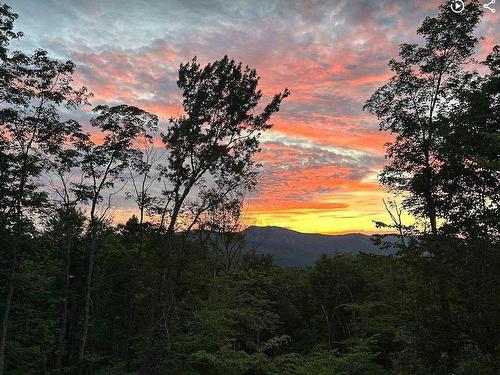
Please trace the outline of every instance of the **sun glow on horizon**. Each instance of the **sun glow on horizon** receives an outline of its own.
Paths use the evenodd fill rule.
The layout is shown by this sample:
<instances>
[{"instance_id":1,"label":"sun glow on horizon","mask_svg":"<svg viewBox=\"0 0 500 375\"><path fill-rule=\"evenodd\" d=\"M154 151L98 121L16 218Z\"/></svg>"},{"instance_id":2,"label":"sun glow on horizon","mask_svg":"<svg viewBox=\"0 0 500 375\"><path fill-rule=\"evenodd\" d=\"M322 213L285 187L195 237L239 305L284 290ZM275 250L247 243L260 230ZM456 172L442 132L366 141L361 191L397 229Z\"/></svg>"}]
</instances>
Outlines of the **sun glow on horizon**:
<instances>
[{"instance_id":1,"label":"sun glow on horizon","mask_svg":"<svg viewBox=\"0 0 500 375\"><path fill-rule=\"evenodd\" d=\"M183 12L196 4L153 2L141 9L140 23L134 15L136 3L124 0L118 9L109 2L93 2L90 8L83 2L69 2L66 6L28 1L10 1L20 16L16 25L26 34L21 43L31 49L41 47L58 57L75 61L75 80L94 93L95 104L126 103L140 107L159 116L161 132L168 126L167 117L182 115L182 96L176 84L178 67L196 56L202 65L226 55L255 69L260 77L259 86L263 93L262 106L287 86L291 92L271 121L275 126L262 136L262 151L256 158L263 166L257 189L246 201L245 224L278 226L311 233L380 232L373 221L389 221L382 200L389 197L376 179L386 161L384 144L392 140L390 133L379 131L376 119L363 111L363 104L373 92L392 76L387 62L397 55L400 42L418 42L416 31L421 19L436 12L437 1L399 2L396 7L384 2L314 2L280 7L280 12L258 13L257 7L240 12L237 6L226 9L222 3L204 8L204 12L192 12L188 22L182 19ZM480 25L486 36L480 47L483 55L492 48L499 29L494 16L487 14ZM114 204L114 222L123 222L137 212L125 198L116 196ZM88 124L88 107L75 117L84 124ZM100 143L102 135L92 134L92 140ZM154 147L163 147L158 137ZM76 44L73 36L82 36Z\"/></svg>"}]
</instances>

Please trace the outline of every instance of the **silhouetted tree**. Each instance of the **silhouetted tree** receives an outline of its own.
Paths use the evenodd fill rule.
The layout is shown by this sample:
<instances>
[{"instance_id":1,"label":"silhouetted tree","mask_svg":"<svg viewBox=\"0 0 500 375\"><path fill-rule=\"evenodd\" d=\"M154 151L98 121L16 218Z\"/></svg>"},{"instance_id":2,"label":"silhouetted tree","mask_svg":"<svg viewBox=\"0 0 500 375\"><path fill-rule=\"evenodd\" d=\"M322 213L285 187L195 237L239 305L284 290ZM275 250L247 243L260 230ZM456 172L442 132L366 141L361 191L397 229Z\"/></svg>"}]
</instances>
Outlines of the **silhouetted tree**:
<instances>
[{"instance_id":1,"label":"silhouetted tree","mask_svg":"<svg viewBox=\"0 0 500 375\"><path fill-rule=\"evenodd\" d=\"M14 289L16 272L20 264L24 249L23 240L29 237L32 231L36 213L46 201L46 195L36 183L36 179L46 167L47 156L57 152L67 137L79 129L79 124L72 120L63 121L60 117L60 107L75 108L86 101L88 95L86 88L75 90L72 85L72 77L75 66L71 61L60 62L49 57L46 51L38 50L31 57L15 51L10 57L7 50L9 41L21 35L12 32L13 21L17 17L3 4L0 8L0 29L2 86L1 91L2 106L0 110L0 147L2 151L3 174L0 187L2 202L2 231L14 238L4 255L10 259L11 267L2 322L2 330L0 340L0 374L3 374L5 345L7 336L8 320Z\"/></svg>"},{"instance_id":2,"label":"silhouetted tree","mask_svg":"<svg viewBox=\"0 0 500 375\"><path fill-rule=\"evenodd\" d=\"M380 174L380 181L391 191L403 197L403 206L425 225L424 232L414 238L417 242L405 247L406 259L412 263L421 279L416 285L415 293L419 301L415 313L416 320L430 331L434 341L433 347L428 344L429 336L416 337L418 349L427 356L427 364L435 371L455 371L459 351L464 350L463 335L468 336L478 346L479 335L472 339L470 333L465 334L462 327L473 323L463 321L465 305L455 302L461 299L467 305L465 294L492 297L498 281L492 276L497 266L499 222L498 223L500 175L497 162L499 153L498 134L498 67L498 47L485 62L491 73L478 74L474 53L479 39L473 34L482 14L478 1L468 2L463 12L458 14L452 12L449 1L442 5L437 17L427 17L417 31L424 39L424 45L404 44L400 46L399 60L391 60L389 64L394 74L390 81L378 89L366 103L365 109L378 117L381 130L391 132L396 138L387 148L389 163ZM465 277L471 277L473 284L489 285L482 292L460 285ZM496 319L476 317L474 323L484 322L484 330L493 331ZM494 348L498 343L498 337L481 350L497 360ZM436 289L438 312L434 315L434 285ZM483 305L483 310L496 311L496 307ZM471 275L468 271L472 266L475 270ZM477 253L480 247L485 254Z\"/></svg>"},{"instance_id":3,"label":"silhouetted tree","mask_svg":"<svg viewBox=\"0 0 500 375\"><path fill-rule=\"evenodd\" d=\"M477 1L469 2L461 14L452 13L448 2L440 7L440 14L436 17L427 17L417 32L425 41L425 45L405 44L400 45L400 60L391 60L389 65L394 74L390 81L378 89L365 104L365 109L377 116L380 122L380 129L394 134L395 140L387 147L387 153L390 163L383 170L380 176L380 181L395 193L411 193L405 198L404 206L417 216L426 217L432 235L437 235L438 231L437 217L443 204L443 196L440 189L439 171L443 166L439 152L447 126L448 108L453 97L450 91L450 85L454 77L463 73L468 63L472 62L473 54L479 39L472 34L482 14Z\"/></svg>"},{"instance_id":4,"label":"silhouetted tree","mask_svg":"<svg viewBox=\"0 0 500 375\"><path fill-rule=\"evenodd\" d=\"M78 130L67 138L60 150L52 156L48 163L48 170L45 177L49 198L54 202L45 209L46 218L43 222L47 229L47 237L51 238L53 246L62 254L62 267L61 271L62 289L60 293L60 306L59 329L55 354L55 370L62 373L65 360L69 355L67 338L72 336L73 332L69 332L69 309L71 289L71 279L72 257L77 244L81 242L84 230L85 216L80 207L82 201L72 188L76 180L84 178L80 173L82 155L77 148L82 140L86 138L86 134Z\"/></svg>"},{"instance_id":5,"label":"silhouetted tree","mask_svg":"<svg viewBox=\"0 0 500 375\"><path fill-rule=\"evenodd\" d=\"M278 111L282 100L290 94L286 88L282 93L276 94L260 113L256 111L262 97L261 91L257 88L259 79L255 71L226 57L201 67L195 58L187 64L181 64L177 83L183 97L184 115L178 118L171 118L167 132L162 137L168 152L167 159L162 174L166 183L165 198L160 228L165 231L165 245L161 252L159 279L153 290L146 344L146 354L142 373L155 373L152 357L153 336L157 315L157 304L167 265L174 249L174 237L176 230L192 228L206 211L221 204L225 196L239 189L251 189L255 186L256 166L254 156L259 150L259 140L261 133L271 128L269 121L272 115Z\"/></svg>"},{"instance_id":6,"label":"silhouetted tree","mask_svg":"<svg viewBox=\"0 0 500 375\"><path fill-rule=\"evenodd\" d=\"M129 302L127 309L128 320L126 341L124 345L124 357L127 364L127 368L130 368L131 347L135 328L137 296L138 291L141 281L144 253L143 255L146 229L151 227L149 223L145 223L145 220L148 215L154 214L157 206L158 198L154 193L155 185L161 181L159 167L166 152L165 150L158 150L152 142L152 138L145 137L140 140L141 150L141 157L134 159L133 163L128 168L132 187L131 191L127 192L127 198L131 198L136 204L139 211L139 217L132 217L123 228L127 233L135 235L127 236L130 240L130 245L138 247L132 265L130 275Z\"/></svg>"},{"instance_id":7,"label":"silhouetted tree","mask_svg":"<svg viewBox=\"0 0 500 375\"><path fill-rule=\"evenodd\" d=\"M78 370L81 375L84 370L84 357L89 325L91 288L95 256L100 229L111 205L111 200L116 191L108 192L115 187L115 183L120 180L123 171L139 156L137 151L134 147L134 142L139 136L148 137L147 130L156 126L158 121L157 117L136 107L124 105L110 106L99 105L93 111L98 115L90 120L91 125L101 131L104 136L103 142L99 144L94 143L89 135L82 139L79 145L79 149L82 154L81 169L85 179L73 186L80 199L90 205L88 216L88 260L85 278L84 305L83 312L82 334L78 352ZM100 206L104 200L104 206Z\"/></svg>"},{"instance_id":8,"label":"silhouetted tree","mask_svg":"<svg viewBox=\"0 0 500 375\"><path fill-rule=\"evenodd\" d=\"M227 196L224 200L220 207L215 207L208 211L201 221L200 226L199 237L203 240L208 242L213 260L213 275L236 272L241 265L245 238L243 231L244 227L242 221L242 208L243 200L241 195L237 192L236 194Z\"/></svg>"}]
</instances>

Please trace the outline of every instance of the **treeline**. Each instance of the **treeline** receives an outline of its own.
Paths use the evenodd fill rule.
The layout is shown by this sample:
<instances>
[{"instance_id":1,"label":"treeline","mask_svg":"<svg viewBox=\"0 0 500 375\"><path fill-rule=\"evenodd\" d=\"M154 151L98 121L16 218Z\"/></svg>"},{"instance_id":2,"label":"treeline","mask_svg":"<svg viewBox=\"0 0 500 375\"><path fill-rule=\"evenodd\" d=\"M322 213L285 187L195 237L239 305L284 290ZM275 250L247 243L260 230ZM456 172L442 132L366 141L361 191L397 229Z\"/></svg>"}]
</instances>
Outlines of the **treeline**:
<instances>
[{"instance_id":1,"label":"treeline","mask_svg":"<svg viewBox=\"0 0 500 375\"><path fill-rule=\"evenodd\" d=\"M365 109L379 118L381 130L393 133L396 140L387 147L388 164L380 174L381 183L402 198L402 204L386 203L392 222L376 224L391 227L400 235L397 256L322 257L311 269L285 269L273 266L271 258L241 251L240 218L244 195L256 187L259 166L255 160L261 134L271 128L270 119L290 92L286 89L264 105L255 71L226 57L201 67L195 59L179 67L178 81L184 114L170 119L161 133L158 117L130 104L89 106L92 97L88 89L74 86L75 63L55 60L43 49L30 54L9 50L10 42L23 36L14 29L16 16L8 6L0 5L0 287L1 299L0 374L376 374L500 374L500 257L499 250L500 48L495 46L484 62L476 62L475 51L479 40L473 34L482 14L479 2L471 1L461 15L452 12L448 3L418 29L424 45L401 44L399 59L389 62L394 76L368 100ZM120 226L112 224L112 205L118 195L125 195L137 205L136 215ZM418 221L411 226L401 222L402 210L410 211ZM84 126L73 118L90 112L90 121ZM383 235L375 239L384 245Z\"/></svg>"}]
</instances>

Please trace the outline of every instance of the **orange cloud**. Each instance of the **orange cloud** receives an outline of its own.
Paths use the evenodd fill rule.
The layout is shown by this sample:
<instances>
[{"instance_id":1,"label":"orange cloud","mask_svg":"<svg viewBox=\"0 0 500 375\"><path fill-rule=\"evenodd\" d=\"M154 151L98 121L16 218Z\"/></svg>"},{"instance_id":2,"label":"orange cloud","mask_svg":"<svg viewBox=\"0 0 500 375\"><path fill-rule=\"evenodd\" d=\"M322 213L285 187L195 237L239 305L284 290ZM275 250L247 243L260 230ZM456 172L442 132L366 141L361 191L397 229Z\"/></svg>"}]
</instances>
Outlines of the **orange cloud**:
<instances>
[{"instance_id":1,"label":"orange cloud","mask_svg":"<svg viewBox=\"0 0 500 375\"><path fill-rule=\"evenodd\" d=\"M277 11L248 20L246 12L252 13L257 7L234 13L219 12L216 5L206 9L210 16L190 12L190 24L183 24L183 19L170 19L169 29L148 22L145 33L142 28L129 30L127 42L114 39L100 47L82 48L71 55L77 64L77 80L94 91L96 102L113 103L122 102L138 106L161 117L160 129L167 127L165 119L182 114L182 99L176 85L178 65L197 56L201 64L221 58L225 54L256 69L261 78L260 86L266 99L288 87L292 93L273 120L275 127L263 137L262 152L257 159L264 165L257 192L248 199L248 215L254 220L311 232L374 231L373 220L385 218L381 201L385 193L377 182L377 173L383 166L384 144L393 140L389 134L379 132L376 120L362 111L363 102L392 75L386 63L396 55L399 43L418 41L416 29L426 15L433 14L442 0L419 0L402 2L284 2ZM499 29L495 17L487 14L480 32L486 36L480 51L484 56L492 49ZM99 13L102 6L95 5L92 12ZM93 135L93 140L101 142L100 135ZM78 23L71 19L69 24L77 28ZM123 19L130 15L123 9ZM133 48L128 44L130 40L135 41ZM155 145L161 147L157 138Z\"/></svg>"}]
</instances>

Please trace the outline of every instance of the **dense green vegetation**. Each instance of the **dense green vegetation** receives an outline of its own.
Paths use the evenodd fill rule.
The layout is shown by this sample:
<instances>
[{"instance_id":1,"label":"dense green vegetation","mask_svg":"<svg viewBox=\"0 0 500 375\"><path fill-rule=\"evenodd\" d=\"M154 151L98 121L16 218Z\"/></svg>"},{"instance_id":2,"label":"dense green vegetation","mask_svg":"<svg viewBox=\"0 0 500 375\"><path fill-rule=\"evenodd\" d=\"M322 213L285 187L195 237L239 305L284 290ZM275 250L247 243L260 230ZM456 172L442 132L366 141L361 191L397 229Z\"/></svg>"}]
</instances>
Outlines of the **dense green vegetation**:
<instances>
[{"instance_id":1,"label":"dense green vegetation","mask_svg":"<svg viewBox=\"0 0 500 375\"><path fill-rule=\"evenodd\" d=\"M197 374L429 374L446 374L444 349L450 341L458 358L454 364L457 374L494 374L495 351L498 347L498 299L494 294L500 284L498 273L479 288L472 284L487 277L477 275L467 259L456 260L454 277L449 279L453 318L452 329L441 319L435 265L430 259L365 255L322 258L310 269L285 269L273 266L270 258L250 253L244 256L238 267L230 272L214 271L219 266L209 247L191 240L176 256L171 271L176 273L175 285L165 285L154 346L152 373ZM144 352L144 333L149 312L149 291L158 276L149 271L157 261L156 238L147 236L143 253L139 255L137 221L130 221L127 226L108 233L97 256L92 296L91 330L86 357L87 372L97 374L121 374L138 372ZM17 277L18 285L9 329L12 338L7 347L8 374L49 373L57 358L57 340L60 329L60 314L64 288L61 279L63 264L59 246L52 231L32 243L32 256L23 262ZM65 341L64 374L74 367L81 329L82 301L87 248L82 240L73 249L67 333ZM493 269L500 267L498 263L488 265Z\"/></svg>"},{"instance_id":2,"label":"dense green vegetation","mask_svg":"<svg viewBox=\"0 0 500 375\"><path fill-rule=\"evenodd\" d=\"M461 14L452 13L446 3L435 17L425 19L418 31L423 45L401 44L399 59L389 62L394 76L368 100L365 109L379 118L381 130L393 133L396 139L387 149L388 162L381 174L381 183L402 198L402 204L386 203L393 222L376 224L391 227L398 236L398 253L392 256L367 255L323 257L310 269L277 268L270 257L242 251L240 215L244 195L256 186L259 167L254 158L259 149L259 136L271 127L270 119L290 93L286 89L263 105L256 72L225 57L202 68L195 59L180 66L178 84L183 100L184 115L170 119L157 148L158 117L132 105L96 106L91 113L92 132L102 134L100 142L70 116L92 99L87 89L73 87L74 63L54 60L42 49L30 55L9 49L10 42L22 36L13 29L16 16L9 7L0 4L0 291L1 301L0 374L151 374L430 375L473 375L500 374L500 170L500 49L497 45L481 64L474 60L478 40L473 34L482 14L479 3L472 0ZM122 191L137 204L137 215L118 226L110 220L109 210L113 197ZM401 209L411 212L417 220L414 226L401 222ZM382 235L373 239L386 246Z\"/></svg>"}]
</instances>

